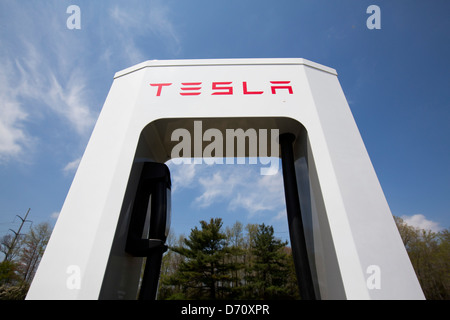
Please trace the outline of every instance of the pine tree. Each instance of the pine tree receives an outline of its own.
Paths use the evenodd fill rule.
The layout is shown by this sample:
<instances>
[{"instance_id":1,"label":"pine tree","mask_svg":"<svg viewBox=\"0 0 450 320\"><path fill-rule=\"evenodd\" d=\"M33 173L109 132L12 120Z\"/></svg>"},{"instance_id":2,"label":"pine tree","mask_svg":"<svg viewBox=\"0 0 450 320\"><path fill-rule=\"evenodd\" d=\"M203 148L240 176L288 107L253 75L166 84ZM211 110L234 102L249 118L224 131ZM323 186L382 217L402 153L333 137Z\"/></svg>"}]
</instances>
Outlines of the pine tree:
<instances>
[{"instance_id":1,"label":"pine tree","mask_svg":"<svg viewBox=\"0 0 450 320\"><path fill-rule=\"evenodd\" d=\"M284 249L287 243L275 238L273 227L261 223L256 231L251 242L251 250L253 258L253 262L249 267L250 272L247 278L247 297L261 299L281 299L288 298L290 295L287 285L288 277L290 270L289 256Z\"/></svg>"},{"instance_id":2,"label":"pine tree","mask_svg":"<svg viewBox=\"0 0 450 320\"><path fill-rule=\"evenodd\" d=\"M226 241L226 235L220 230L223 224L220 218L211 218L210 222L200 221L201 229L196 228L192 229L188 238L184 240L184 246L170 248L174 251L184 256L186 260L181 262L177 272L166 281L172 285L182 285L185 298L202 299L210 299L227 298L230 291L231 271L235 269L235 264L229 259L230 251Z\"/></svg>"}]
</instances>

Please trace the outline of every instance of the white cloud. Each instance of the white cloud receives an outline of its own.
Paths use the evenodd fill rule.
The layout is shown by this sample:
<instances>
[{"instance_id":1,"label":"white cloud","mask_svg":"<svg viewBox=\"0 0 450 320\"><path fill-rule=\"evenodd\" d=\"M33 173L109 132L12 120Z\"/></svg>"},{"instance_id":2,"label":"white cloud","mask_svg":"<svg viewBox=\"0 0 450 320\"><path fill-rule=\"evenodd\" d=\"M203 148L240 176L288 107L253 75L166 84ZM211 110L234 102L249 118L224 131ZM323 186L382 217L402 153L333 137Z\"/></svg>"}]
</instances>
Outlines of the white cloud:
<instances>
[{"instance_id":1,"label":"white cloud","mask_svg":"<svg viewBox=\"0 0 450 320\"><path fill-rule=\"evenodd\" d=\"M81 36L76 38L68 36L65 26L57 16L53 14L52 6L43 4L36 7L29 7L10 2L8 9L9 14L18 18L8 25L9 34L1 30L2 46L0 54L0 159L11 158L17 158L30 149L39 136L26 130L26 126L30 123L36 124L35 128L40 128L42 120L53 119L55 126L65 126L74 131L78 137L86 138L93 126L97 115L92 111L88 103L91 99L88 90L87 70L73 62L79 59L86 46L81 45L85 39ZM44 124L47 129L49 124Z\"/></svg>"},{"instance_id":2,"label":"white cloud","mask_svg":"<svg viewBox=\"0 0 450 320\"><path fill-rule=\"evenodd\" d=\"M86 79L78 72L74 71L64 85L59 82L54 75L51 75L50 85L48 89L48 103L47 103L52 110L61 116L71 124L78 134L83 135L87 133L94 125L95 118L89 107L85 101L85 90L87 83Z\"/></svg>"},{"instance_id":3,"label":"white cloud","mask_svg":"<svg viewBox=\"0 0 450 320\"><path fill-rule=\"evenodd\" d=\"M237 196L230 201L230 208L234 210L242 208L248 211L251 217L252 216L259 212L266 211L276 211L284 206L284 191L281 173L279 172L273 175L258 175L253 172L253 174L241 180L239 184L242 187L237 191Z\"/></svg>"},{"instance_id":4,"label":"white cloud","mask_svg":"<svg viewBox=\"0 0 450 320\"><path fill-rule=\"evenodd\" d=\"M192 187L192 184L195 178L197 165L193 164L186 164L180 165L174 164L171 160L167 164L171 173L172 186L171 190L174 192L184 188L188 188Z\"/></svg>"},{"instance_id":5,"label":"white cloud","mask_svg":"<svg viewBox=\"0 0 450 320\"><path fill-rule=\"evenodd\" d=\"M58 63L59 60L63 61L71 56L66 50L61 48L60 52L52 52L46 55L44 48L38 48L39 44L34 43L26 40L23 44L23 54L14 60L19 72L10 76L18 82L18 97L24 97L33 100L46 107L56 114L69 124L78 134L83 135L87 134L94 124L95 116L87 105L88 95L86 91L87 81L81 70L74 66L65 72L65 62ZM56 35L55 40L60 41L61 36ZM54 61L51 56L57 56L57 61Z\"/></svg>"},{"instance_id":6,"label":"white cloud","mask_svg":"<svg viewBox=\"0 0 450 320\"><path fill-rule=\"evenodd\" d=\"M164 39L167 43L171 45L173 50L175 50L175 53L178 53L181 48L180 45L180 39L178 33L170 16L170 11L167 6L163 6L160 2L159 4L153 3L150 11L149 18L149 28L157 35Z\"/></svg>"},{"instance_id":7,"label":"white cloud","mask_svg":"<svg viewBox=\"0 0 450 320\"><path fill-rule=\"evenodd\" d=\"M58 219L60 212L54 212L49 216L53 219Z\"/></svg>"},{"instance_id":8,"label":"white cloud","mask_svg":"<svg viewBox=\"0 0 450 320\"><path fill-rule=\"evenodd\" d=\"M192 205L199 208L207 208L213 205L222 205L230 211L237 211L242 210L248 213L249 218L259 214L282 211L285 205L281 172L268 176L259 174L260 166L254 165L205 165L195 165L184 165L170 166L172 179L175 189L179 190L183 187L196 188L195 192L199 193L192 202Z\"/></svg>"},{"instance_id":9,"label":"white cloud","mask_svg":"<svg viewBox=\"0 0 450 320\"><path fill-rule=\"evenodd\" d=\"M134 64L142 62L150 58L147 52L143 52L135 39L141 37L149 39L149 34L153 35L160 39L171 53L177 54L181 51L180 39L174 23L170 16L171 13L168 7L161 1L151 1L147 2L137 2L132 5L120 3L110 7L109 12L109 16L114 24L114 36L116 40L114 47L117 54L127 59L130 64ZM110 60L110 53L111 48L107 48L102 56Z\"/></svg>"},{"instance_id":10,"label":"white cloud","mask_svg":"<svg viewBox=\"0 0 450 320\"><path fill-rule=\"evenodd\" d=\"M163 1L135 1L132 6L118 1L110 4L81 5L82 30L67 30L66 24L67 14L64 5L51 2L32 6L24 6L18 2L10 2L3 4L2 10L14 18L7 21L8 28L0 29L2 44L0 48L0 163L11 158L18 159L32 148L42 138L39 131L43 128L50 135L53 128L64 128L64 132L84 144L95 123L97 111L105 97L98 97L99 101L93 100L98 80L96 70L86 68L98 62L115 69L144 61L153 58L143 48L151 41L158 41L172 53L180 52L180 39L168 6Z\"/></svg>"},{"instance_id":11,"label":"white cloud","mask_svg":"<svg viewBox=\"0 0 450 320\"><path fill-rule=\"evenodd\" d=\"M409 216L405 215L401 216L405 223L411 226L422 229L426 230L430 230L434 232L438 232L443 228L441 227L440 227L439 223L429 220L422 214L414 214L416 215Z\"/></svg>"},{"instance_id":12,"label":"white cloud","mask_svg":"<svg viewBox=\"0 0 450 320\"><path fill-rule=\"evenodd\" d=\"M280 210L272 219L272 221L283 221L287 219L287 213L285 209L284 210Z\"/></svg>"},{"instance_id":13,"label":"white cloud","mask_svg":"<svg viewBox=\"0 0 450 320\"><path fill-rule=\"evenodd\" d=\"M233 192L237 182L236 180L236 176L232 175L228 175L228 176L219 170L211 176L203 176L198 179L198 182L202 191L201 195L195 199L194 204L199 206L203 208L208 207L214 203L225 200L229 199Z\"/></svg>"},{"instance_id":14,"label":"white cloud","mask_svg":"<svg viewBox=\"0 0 450 320\"><path fill-rule=\"evenodd\" d=\"M64 172L67 173L71 173L76 171L78 167L81 160L81 158L78 158L68 163L63 169Z\"/></svg>"},{"instance_id":15,"label":"white cloud","mask_svg":"<svg viewBox=\"0 0 450 320\"><path fill-rule=\"evenodd\" d=\"M24 122L27 118L28 114L24 112L14 96L11 96L11 91L7 83L4 78L4 75L0 71L0 149L0 162L11 157L18 157L22 152L24 146L28 145L30 140L27 136L26 132L24 129Z\"/></svg>"}]
</instances>

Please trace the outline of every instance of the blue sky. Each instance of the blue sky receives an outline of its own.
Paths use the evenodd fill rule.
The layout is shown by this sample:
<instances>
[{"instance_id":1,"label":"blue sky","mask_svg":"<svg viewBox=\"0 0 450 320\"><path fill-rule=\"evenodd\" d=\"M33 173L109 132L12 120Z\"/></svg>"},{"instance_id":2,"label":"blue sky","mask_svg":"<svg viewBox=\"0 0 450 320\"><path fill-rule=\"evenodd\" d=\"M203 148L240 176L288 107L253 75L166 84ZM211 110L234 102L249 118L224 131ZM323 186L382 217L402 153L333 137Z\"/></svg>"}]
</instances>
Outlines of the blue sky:
<instances>
[{"instance_id":1,"label":"blue sky","mask_svg":"<svg viewBox=\"0 0 450 320\"><path fill-rule=\"evenodd\" d=\"M450 62L450 25L448 0L418 1L311 0L253 1L179 1L86 1L0 0L0 235L7 233L9 228L16 230L20 221L15 215L24 215L30 207L29 220L54 224L116 72L146 60L228 58L303 58L335 68L393 214L407 218L411 223L436 230L450 227ZM186 233L202 219L220 216L228 226L237 220L244 224L265 222L274 225L278 236L287 237L287 224L283 217L284 203L281 176L260 176L258 166L171 166L174 185L172 226L176 233ZM368 6L379 5L381 16L381 29L369 30L366 25ZM70 5L80 6L81 29L68 29L66 23L70 15L66 11Z\"/></svg>"}]
</instances>

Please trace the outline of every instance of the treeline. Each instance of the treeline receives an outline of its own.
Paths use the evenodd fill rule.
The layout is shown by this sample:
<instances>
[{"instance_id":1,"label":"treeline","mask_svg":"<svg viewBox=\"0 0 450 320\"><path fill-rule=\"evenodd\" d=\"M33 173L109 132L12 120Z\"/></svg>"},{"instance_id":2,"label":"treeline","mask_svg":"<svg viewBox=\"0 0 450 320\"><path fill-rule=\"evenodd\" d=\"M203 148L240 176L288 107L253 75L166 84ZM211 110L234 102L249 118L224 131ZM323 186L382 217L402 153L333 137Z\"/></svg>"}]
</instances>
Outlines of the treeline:
<instances>
[{"instance_id":1,"label":"treeline","mask_svg":"<svg viewBox=\"0 0 450 320\"><path fill-rule=\"evenodd\" d=\"M245 227L246 233L242 224L238 221L231 227L224 228L221 218L212 219L208 222L200 220L200 228L196 227L192 229L188 238L180 236L175 244L173 239L169 239L170 249L163 259L158 299L299 299L298 288L291 251L287 244L274 236L273 226L249 224Z\"/></svg>"},{"instance_id":2,"label":"treeline","mask_svg":"<svg viewBox=\"0 0 450 320\"><path fill-rule=\"evenodd\" d=\"M416 228L405 223L404 220L398 217L394 217L402 239L425 296L429 300L450 300L450 234L448 228L437 232Z\"/></svg>"},{"instance_id":3,"label":"treeline","mask_svg":"<svg viewBox=\"0 0 450 320\"><path fill-rule=\"evenodd\" d=\"M195 227L187 239L180 235L175 244L174 238L169 239L170 250L164 257L158 299L300 299L297 284L294 266L290 248L286 247L287 243L275 238L272 226L250 224L245 227L246 235L242 223L236 222L232 227L222 228L222 219L212 219L208 222L200 221L200 228ZM450 238L448 228L438 232L416 228L406 224L400 217L394 217L400 234L425 296L429 300L450 300Z\"/></svg>"},{"instance_id":4,"label":"treeline","mask_svg":"<svg viewBox=\"0 0 450 320\"><path fill-rule=\"evenodd\" d=\"M187 238L180 236L176 239L172 236L168 238L169 251L164 255L158 297L160 299L300 299L291 252L286 242L276 239L272 226L249 224L244 227L239 221L231 227L224 228L221 219L212 219L208 222L202 220L199 227L195 227ZM450 300L450 238L448 228L438 232L416 228L406 224L401 218L395 217L397 226L426 298L430 300ZM0 264L0 299L24 299L45 249L51 233L51 227L45 223L32 227L28 233L17 237L11 233L0 238L0 251L5 256Z\"/></svg>"},{"instance_id":5,"label":"treeline","mask_svg":"<svg viewBox=\"0 0 450 320\"><path fill-rule=\"evenodd\" d=\"M51 234L52 229L48 223L41 223L30 228L29 232L25 234L8 234L3 236L0 240L0 250L4 255L3 261L0 264L0 300L24 300L41 259Z\"/></svg>"}]
</instances>

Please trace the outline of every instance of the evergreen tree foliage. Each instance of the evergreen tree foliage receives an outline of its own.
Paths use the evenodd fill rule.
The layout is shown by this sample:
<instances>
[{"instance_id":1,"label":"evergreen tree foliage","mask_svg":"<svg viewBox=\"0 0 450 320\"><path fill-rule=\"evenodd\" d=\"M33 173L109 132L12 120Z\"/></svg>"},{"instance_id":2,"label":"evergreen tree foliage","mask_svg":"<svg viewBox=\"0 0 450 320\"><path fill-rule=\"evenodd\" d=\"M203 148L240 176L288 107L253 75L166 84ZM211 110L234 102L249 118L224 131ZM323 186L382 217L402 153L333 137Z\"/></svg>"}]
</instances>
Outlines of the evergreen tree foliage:
<instances>
[{"instance_id":1,"label":"evergreen tree foliage","mask_svg":"<svg viewBox=\"0 0 450 320\"><path fill-rule=\"evenodd\" d=\"M200 226L192 229L189 237L169 235L167 242L170 249L164 256L163 260L158 299L299 299L295 270L291 252L286 243L275 237L273 227L263 224L248 224L244 227L239 221L223 230L222 219L214 218L208 222L200 220ZM448 228L437 232L416 228L406 224L401 218L394 217L400 234L426 298L432 300L450 300L450 238ZM20 237L12 248L12 236L5 235L0 242L0 252L9 253L9 257L0 263L0 299L24 299L37 267L44 251L51 232L50 227L44 223L30 229L29 233Z\"/></svg>"},{"instance_id":2,"label":"evergreen tree foliage","mask_svg":"<svg viewBox=\"0 0 450 320\"><path fill-rule=\"evenodd\" d=\"M220 230L223 224L220 218L211 218L210 222L200 221L201 229L195 227L188 238L184 240L184 246L170 248L174 251L184 256L187 259L181 263L177 272L167 281L173 285L181 285L186 298L197 299L217 299L227 297L227 293L231 290L227 283L231 280L230 272L235 269L235 264L229 258L231 251L226 242L226 235Z\"/></svg>"},{"instance_id":3,"label":"evergreen tree foliage","mask_svg":"<svg viewBox=\"0 0 450 320\"><path fill-rule=\"evenodd\" d=\"M188 238L183 240L182 245L170 247L171 251L181 255L184 259L178 265L177 269L169 275L162 276L159 299L275 299L298 298L298 289L290 283L296 283L295 272L290 252L286 247L287 243L275 238L273 227L264 225L247 225L248 235L244 237L242 224L238 221L231 227L222 232L222 220L217 218L209 221L200 221L201 228L193 228ZM164 259L174 258L169 252Z\"/></svg>"},{"instance_id":4,"label":"evergreen tree foliage","mask_svg":"<svg viewBox=\"0 0 450 320\"><path fill-rule=\"evenodd\" d=\"M284 249L288 243L275 238L273 227L261 223L256 231L254 238L251 244L251 250L253 258L252 264L249 267L250 272L247 278L247 298L266 299L289 298L290 293L287 287L288 279L288 275L290 271L289 266L290 258Z\"/></svg>"}]
</instances>

